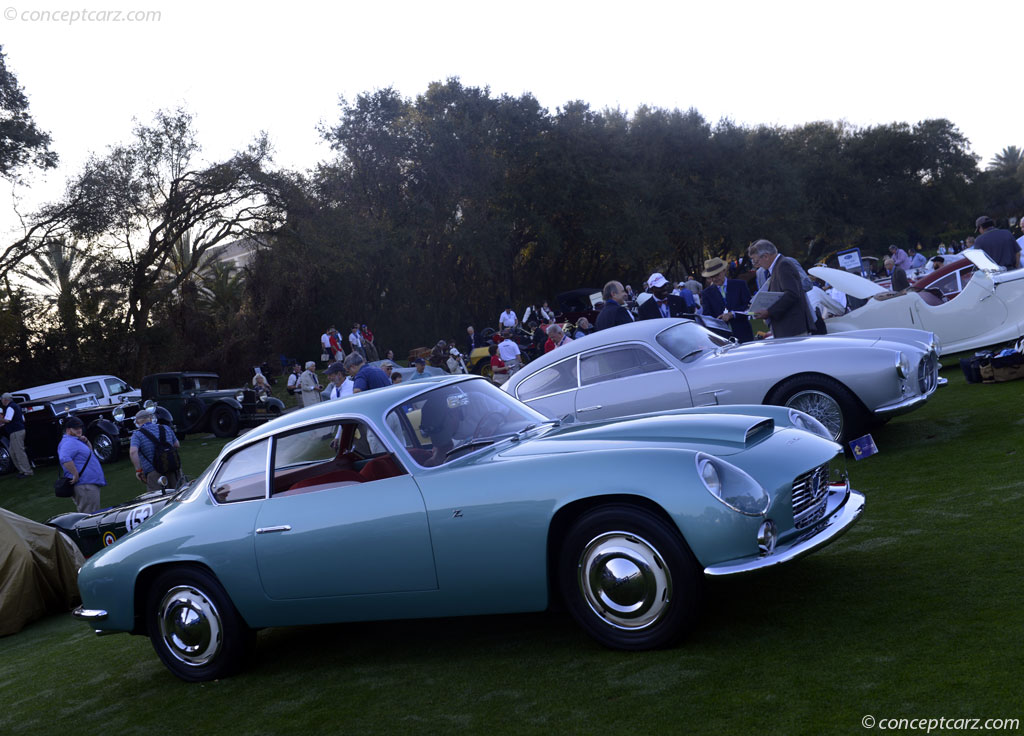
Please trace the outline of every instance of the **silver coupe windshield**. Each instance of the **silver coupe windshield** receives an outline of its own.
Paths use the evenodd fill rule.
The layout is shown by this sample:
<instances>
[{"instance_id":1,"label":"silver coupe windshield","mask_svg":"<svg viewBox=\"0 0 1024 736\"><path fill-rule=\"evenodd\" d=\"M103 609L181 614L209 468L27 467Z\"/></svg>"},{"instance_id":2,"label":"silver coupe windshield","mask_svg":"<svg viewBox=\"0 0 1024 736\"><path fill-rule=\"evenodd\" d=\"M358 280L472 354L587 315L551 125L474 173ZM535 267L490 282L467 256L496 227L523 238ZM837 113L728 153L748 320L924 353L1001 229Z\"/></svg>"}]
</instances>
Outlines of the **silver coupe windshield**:
<instances>
[{"instance_id":1,"label":"silver coupe windshield","mask_svg":"<svg viewBox=\"0 0 1024 736\"><path fill-rule=\"evenodd\" d=\"M656 338L658 343L677 359L682 360L698 355L707 350L712 350L730 344L730 341L711 332L705 328L692 322L685 322L673 326L659 333Z\"/></svg>"}]
</instances>

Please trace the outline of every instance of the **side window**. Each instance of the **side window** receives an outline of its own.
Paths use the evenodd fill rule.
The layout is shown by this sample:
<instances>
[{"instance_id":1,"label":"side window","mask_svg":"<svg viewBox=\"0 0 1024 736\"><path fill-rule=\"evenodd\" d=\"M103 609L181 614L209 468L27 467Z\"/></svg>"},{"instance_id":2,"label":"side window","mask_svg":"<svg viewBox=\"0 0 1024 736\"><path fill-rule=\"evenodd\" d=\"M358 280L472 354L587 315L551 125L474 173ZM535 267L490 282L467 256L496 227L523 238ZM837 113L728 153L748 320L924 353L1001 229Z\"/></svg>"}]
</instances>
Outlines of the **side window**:
<instances>
[{"instance_id":1,"label":"side window","mask_svg":"<svg viewBox=\"0 0 1024 736\"><path fill-rule=\"evenodd\" d=\"M79 394L85 392L84 386L80 385L69 385L68 388L68 393Z\"/></svg>"},{"instance_id":2,"label":"side window","mask_svg":"<svg viewBox=\"0 0 1024 736\"><path fill-rule=\"evenodd\" d=\"M959 289L958 278L958 272L953 272L955 273L948 274L932 283L929 288L937 288L945 295L951 294Z\"/></svg>"},{"instance_id":3,"label":"side window","mask_svg":"<svg viewBox=\"0 0 1024 736\"><path fill-rule=\"evenodd\" d=\"M571 389L577 388L577 361L575 357L547 368L526 379L516 388L516 396L523 401Z\"/></svg>"},{"instance_id":4,"label":"side window","mask_svg":"<svg viewBox=\"0 0 1024 736\"><path fill-rule=\"evenodd\" d=\"M91 382L84 384L85 392L93 395L99 399L103 399L104 395L102 387L99 382Z\"/></svg>"},{"instance_id":5,"label":"side window","mask_svg":"<svg viewBox=\"0 0 1024 736\"><path fill-rule=\"evenodd\" d=\"M320 425L277 436L275 445L273 467L273 496L285 496L337 488L405 474L404 470L388 452L375 433L365 423L353 420Z\"/></svg>"},{"instance_id":6,"label":"side window","mask_svg":"<svg viewBox=\"0 0 1024 736\"><path fill-rule=\"evenodd\" d=\"M582 356L580 363L581 384L585 386L606 381L663 370L668 367L648 349L638 346L626 346L596 352Z\"/></svg>"},{"instance_id":7,"label":"side window","mask_svg":"<svg viewBox=\"0 0 1024 736\"><path fill-rule=\"evenodd\" d=\"M113 378L109 378L104 380L110 396L115 396L129 391L130 387L124 382L119 379Z\"/></svg>"},{"instance_id":8,"label":"side window","mask_svg":"<svg viewBox=\"0 0 1024 736\"><path fill-rule=\"evenodd\" d=\"M227 503L264 498L266 494L266 473L268 440L264 440L239 451L228 458L217 473L212 484L214 498L219 503Z\"/></svg>"},{"instance_id":9,"label":"side window","mask_svg":"<svg viewBox=\"0 0 1024 736\"><path fill-rule=\"evenodd\" d=\"M162 396L169 396L179 393L178 388L178 383L176 379L168 378L160 378L157 383L157 395Z\"/></svg>"}]
</instances>

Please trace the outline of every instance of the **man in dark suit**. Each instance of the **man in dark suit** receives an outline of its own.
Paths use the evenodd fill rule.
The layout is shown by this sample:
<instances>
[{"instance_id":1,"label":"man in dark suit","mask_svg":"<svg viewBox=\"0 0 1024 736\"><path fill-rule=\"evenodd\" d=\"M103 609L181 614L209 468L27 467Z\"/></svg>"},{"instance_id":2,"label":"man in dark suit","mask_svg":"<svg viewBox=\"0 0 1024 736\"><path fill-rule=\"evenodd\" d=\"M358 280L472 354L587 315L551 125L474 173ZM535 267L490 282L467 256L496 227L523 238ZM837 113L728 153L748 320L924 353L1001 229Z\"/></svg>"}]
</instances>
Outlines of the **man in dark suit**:
<instances>
[{"instance_id":1,"label":"man in dark suit","mask_svg":"<svg viewBox=\"0 0 1024 736\"><path fill-rule=\"evenodd\" d=\"M638 310L639 319L643 320L667 317L677 317L692 316L696 310L696 305L692 295L687 289L684 296L678 296L671 293L672 285L661 273L656 272L648 278L648 292L653 296L641 304Z\"/></svg>"},{"instance_id":2,"label":"man in dark suit","mask_svg":"<svg viewBox=\"0 0 1024 736\"><path fill-rule=\"evenodd\" d=\"M754 313L755 318L770 319L773 336L777 338L800 336L810 333L814 328L814 322L803 286L801 269L794 259L782 256L771 242L761 238L748 248L748 254L755 265L767 271L767 279L763 290L782 294L775 303L767 309Z\"/></svg>"},{"instance_id":3,"label":"man in dark suit","mask_svg":"<svg viewBox=\"0 0 1024 736\"><path fill-rule=\"evenodd\" d=\"M604 329L622 324L627 324L634 321L632 314L623 305L626 300L627 295L621 283L617 281L611 281L604 285L602 293L605 302L597 317L595 331Z\"/></svg>"},{"instance_id":4,"label":"man in dark suit","mask_svg":"<svg viewBox=\"0 0 1024 736\"><path fill-rule=\"evenodd\" d=\"M753 341L753 334L748 317L744 314L735 314L747 310L750 300L750 293L746 282L738 279L726 279L727 264L720 258L716 257L705 261L702 275L712 280L712 285L704 290L701 298L704 314L718 318L730 324L734 338L741 342Z\"/></svg>"}]
</instances>

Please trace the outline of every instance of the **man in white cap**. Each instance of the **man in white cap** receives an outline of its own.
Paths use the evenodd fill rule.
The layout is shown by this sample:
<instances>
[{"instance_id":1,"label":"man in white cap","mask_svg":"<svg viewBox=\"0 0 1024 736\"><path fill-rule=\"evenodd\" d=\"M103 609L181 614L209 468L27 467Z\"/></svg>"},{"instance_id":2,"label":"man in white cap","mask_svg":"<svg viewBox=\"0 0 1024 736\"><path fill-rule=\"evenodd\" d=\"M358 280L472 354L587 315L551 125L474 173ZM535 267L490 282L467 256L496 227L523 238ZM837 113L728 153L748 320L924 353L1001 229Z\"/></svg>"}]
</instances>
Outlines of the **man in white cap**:
<instances>
[{"instance_id":1,"label":"man in white cap","mask_svg":"<svg viewBox=\"0 0 1024 736\"><path fill-rule=\"evenodd\" d=\"M696 304L693 296L688 289L683 291L679 296L671 293L673 285L659 272L655 272L647 279L648 291L653 297L643 302L638 309L638 316L640 320L654 319L665 317L681 317L694 315L696 311Z\"/></svg>"}]
</instances>

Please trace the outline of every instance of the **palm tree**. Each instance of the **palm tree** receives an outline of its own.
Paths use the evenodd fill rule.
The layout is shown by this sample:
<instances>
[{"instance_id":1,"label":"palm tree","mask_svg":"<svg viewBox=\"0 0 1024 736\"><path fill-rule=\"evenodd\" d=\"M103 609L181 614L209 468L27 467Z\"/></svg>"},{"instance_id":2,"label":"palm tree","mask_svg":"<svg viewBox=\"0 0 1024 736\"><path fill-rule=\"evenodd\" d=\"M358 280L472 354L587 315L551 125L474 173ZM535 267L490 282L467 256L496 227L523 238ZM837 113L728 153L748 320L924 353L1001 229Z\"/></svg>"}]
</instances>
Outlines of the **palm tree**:
<instances>
[{"instance_id":1,"label":"palm tree","mask_svg":"<svg viewBox=\"0 0 1024 736\"><path fill-rule=\"evenodd\" d=\"M1011 175L1015 174L1024 162L1024 152L1016 146L1012 145L1004 148L999 154L995 155L989 163L987 170L992 171L1000 171Z\"/></svg>"},{"instance_id":2,"label":"palm tree","mask_svg":"<svg viewBox=\"0 0 1024 736\"><path fill-rule=\"evenodd\" d=\"M45 295L44 300L51 308L55 308L61 329L67 334L74 331L77 323L79 294L96 276L94 257L89 251L66 243L63 239L54 239L47 242L41 250L33 253L31 263L18 269L18 273L44 289Z\"/></svg>"}]
</instances>

